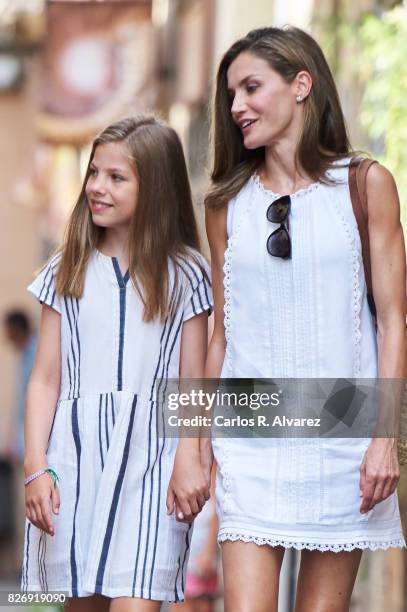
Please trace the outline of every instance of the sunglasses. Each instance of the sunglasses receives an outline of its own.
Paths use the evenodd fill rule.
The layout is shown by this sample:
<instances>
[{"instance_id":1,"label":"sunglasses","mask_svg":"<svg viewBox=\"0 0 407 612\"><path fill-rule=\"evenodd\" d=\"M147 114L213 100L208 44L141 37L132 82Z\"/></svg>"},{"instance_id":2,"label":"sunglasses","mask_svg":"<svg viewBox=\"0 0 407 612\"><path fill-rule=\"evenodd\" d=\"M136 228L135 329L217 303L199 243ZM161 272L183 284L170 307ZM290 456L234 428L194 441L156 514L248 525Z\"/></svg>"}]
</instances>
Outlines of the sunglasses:
<instances>
[{"instance_id":1,"label":"sunglasses","mask_svg":"<svg viewBox=\"0 0 407 612\"><path fill-rule=\"evenodd\" d=\"M288 217L291 205L291 199L289 195L285 195L272 202L267 210L267 220L273 223L279 223L280 227L271 233L267 241L267 250L270 255L284 259L291 259L291 241L289 233L289 226Z\"/></svg>"}]
</instances>

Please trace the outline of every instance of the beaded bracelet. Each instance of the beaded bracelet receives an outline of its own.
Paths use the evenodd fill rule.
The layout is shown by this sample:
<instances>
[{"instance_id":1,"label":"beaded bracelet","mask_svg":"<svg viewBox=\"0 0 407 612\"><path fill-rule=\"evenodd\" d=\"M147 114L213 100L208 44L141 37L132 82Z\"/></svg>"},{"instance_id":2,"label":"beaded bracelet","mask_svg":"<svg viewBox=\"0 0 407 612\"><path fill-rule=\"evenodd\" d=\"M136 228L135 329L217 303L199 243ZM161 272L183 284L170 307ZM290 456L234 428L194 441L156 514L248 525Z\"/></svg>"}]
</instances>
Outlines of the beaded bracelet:
<instances>
[{"instance_id":1,"label":"beaded bracelet","mask_svg":"<svg viewBox=\"0 0 407 612\"><path fill-rule=\"evenodd\" d=\"M49 473L52 477L54 481L54 488L58 487L57 486L57 482L59 481L59 478L57 474L54 470L50 468L46 468L38 471L34 473L27 477L24 481L24 485L26 486L31 482L44 474Z\"/></svg>"}]
</instances>

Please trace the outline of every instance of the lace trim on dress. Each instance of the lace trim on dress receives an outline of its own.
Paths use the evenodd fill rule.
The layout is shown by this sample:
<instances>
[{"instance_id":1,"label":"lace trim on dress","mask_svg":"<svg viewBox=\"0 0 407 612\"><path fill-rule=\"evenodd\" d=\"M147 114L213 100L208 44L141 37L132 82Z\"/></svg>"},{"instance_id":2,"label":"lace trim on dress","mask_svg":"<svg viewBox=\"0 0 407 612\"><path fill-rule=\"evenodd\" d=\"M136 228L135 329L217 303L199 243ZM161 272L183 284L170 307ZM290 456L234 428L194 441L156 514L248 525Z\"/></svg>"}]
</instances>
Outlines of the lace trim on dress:
<instances>
[{"instance_id":1,"label":"lace trim on dress","mask_svg":"<svg viewBox=\"0 0 407 612\"><path fill-rule=\"evenodd\" d=\"M228 246L224 255L224 268L223 266L224 278L223 282L224 290L224 322L226 345L225 356L228 372L227 371L228 376L232 376L233 366L232 368L231 345L231 285L232 263L233 248L238 236L242 221L246 216L253 203L253 198L250 196L247 200L247 205L240 215L239 220L228 239Z\"/></svg>"},{"instance_id":2,"label":"lace trim on dress","mask_svg":"<svg viewBox=\"0 0 407 612\"><path fill-rule=\"evenodd\" d=\"M346 237L350 247L350 267L352 275L352 324L354 352L354 378L360 377L361 369L361 315L362 294L359 283L360 261L360 255L356 244L356 240L346 219L338 204L337 199L334 199L334 205L338 215L344 227L346 233Z\"/></svg>"},{"instance_id":3,"label":"lace trim on dress","mask_svg":"<svg viewBox=\"0 0 407 612\"><path fill-rule=\"evenodd\" d=\"M241 541L249 543L251 542L258 545L281 546L285 548L294 548L297 550L302 550L304 549L311 550L339 552L344 551L351 551L355 549L368 549L372 551L379 550L385 550L389 548L405 548L405 544L403 539L397 539L384 542L377 542L366 540L362 540L350 543L341 543L321 544L305 542L291 542L286 540L263 538L258 537L232 533L222 533L218 539L219 542L230 541Z\"/></svg>"},{"instance_id":4,"label":"lace trim on dress","mask_svg":"<svg viewBox=\"0 0 407 612\"><path fill-rule=\"evenodd\" d=\"M230 238L229 243L224 255L224 268L223 266L224 278L223 282L224 288L224 324L226 345L225 354L225 358L228 370L227 375L231 377L232 369L232 361L230 353L231 327L231 292L230 288L231 284L231 269L232 247L231 239Z\"/></svg>"},{"instance_id":5,"label":"lace trim on dress","mask_svg":"<svg viewBox=\"0 0 407 612\"><path fill-rule=\"evenodd\" d=\"M262 182L258 174L254 173L252 176L253 181L262 192L267 195L276 198L281 197L282 194L279 194L265 187ZM315 190L320 187L321 183L319 182L315 182L306 187L298 190L288 195L299 197L303 196Z\"/></svg>"}]
</instances>

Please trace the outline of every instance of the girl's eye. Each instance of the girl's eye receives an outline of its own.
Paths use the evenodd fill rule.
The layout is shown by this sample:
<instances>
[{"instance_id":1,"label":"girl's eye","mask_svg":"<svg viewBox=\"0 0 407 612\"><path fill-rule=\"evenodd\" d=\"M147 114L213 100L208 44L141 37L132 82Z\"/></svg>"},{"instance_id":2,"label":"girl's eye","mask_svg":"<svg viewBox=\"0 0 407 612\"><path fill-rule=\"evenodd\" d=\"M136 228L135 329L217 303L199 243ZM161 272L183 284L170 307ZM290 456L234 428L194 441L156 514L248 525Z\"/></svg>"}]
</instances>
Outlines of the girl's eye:
<instances>
[{"instance_id":1,"label":"girl's eye","mask_svg":"<svg viewBox=\"0 0 407 612\"><path fill-rule=\"evenodd\" d=\"M254 84L250 84L252 85L247 85L247 89L246 87L248 93L252 93L256 91L258 87L258 85Z\"/></svg>"},{"instance_id":2,"label":"girl's eye","mask_svg":"<svg viewBox=\"0 0 407 612\"><path fill-rule=\"evenodd\" d=\"M90 168L89 173L90 176L96 176L97 174L97 170L94 168Z\"/></svg>"},{"instance_id":3,"label":"girl's eye","mask_svg":"<svg viewBox=\"0 0 407 612\"><path fill-rule=\"evenodd\" d=\"M125 179L121 176L117 174L113 174L112 177L114 181L118 182L123 180Z\"/></svg>"}]
</instances>

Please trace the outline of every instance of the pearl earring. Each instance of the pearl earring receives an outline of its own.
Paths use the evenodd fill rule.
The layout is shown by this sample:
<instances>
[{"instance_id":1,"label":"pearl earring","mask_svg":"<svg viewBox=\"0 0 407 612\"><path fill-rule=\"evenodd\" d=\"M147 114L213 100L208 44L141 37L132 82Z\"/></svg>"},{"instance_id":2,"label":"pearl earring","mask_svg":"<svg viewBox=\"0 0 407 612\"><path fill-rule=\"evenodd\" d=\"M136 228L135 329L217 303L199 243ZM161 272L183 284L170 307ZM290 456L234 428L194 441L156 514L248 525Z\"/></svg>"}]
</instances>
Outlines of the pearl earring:
<instances>
[{"instance_id":1,"label":"pearl earring","mask_svg":"<svg viewBox=\"0 0 407 612\"><path fill-rule=\"evenodd\" d=\"M299 102L303 101L302 100L302 99L301 95L297 95L296 97L296 101Z\"/></svg>"}]
</instances>

